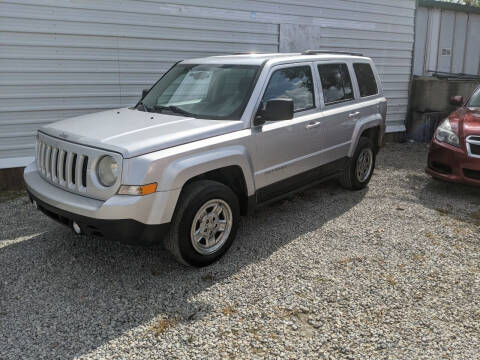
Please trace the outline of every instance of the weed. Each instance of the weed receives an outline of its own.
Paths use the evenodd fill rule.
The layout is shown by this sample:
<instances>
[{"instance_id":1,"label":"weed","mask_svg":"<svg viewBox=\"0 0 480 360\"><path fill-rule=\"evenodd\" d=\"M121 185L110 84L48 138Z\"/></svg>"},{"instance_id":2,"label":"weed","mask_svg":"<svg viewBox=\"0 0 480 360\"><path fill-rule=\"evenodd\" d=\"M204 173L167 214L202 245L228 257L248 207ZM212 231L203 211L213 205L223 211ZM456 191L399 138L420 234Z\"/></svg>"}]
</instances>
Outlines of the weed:
<instances>
[{"instance_id":1,"label":"weed","mask_svg":"<svg viewBox=\"0 0 480 360\"><path fill-rule=\"evenodd\" d=\"M436 208L435 210L442 215L448 215L450 212L446 209L440 208Z\"/></svg>"},{"instance_id":2,"label":"weed","mask_svg":"<svg viewBox=\"0 0 480 360\"><path fill-rule=\"evenodd\" d=\"M231 305L227 305L222 311L224 315L225 315L229 316L237 313L237 312Z\"/></svg>"},{"instance_id":3,"label":"weed","mask_svg":"<svg viewBox=\"0 0 480 360\"><path fill-rule=\"evenodd\" d=\"M394 277L389 274L387 274L386 279L389 284L393 286L396 285L397 281L394 278Z\"/></svg>"},{"instance_id":4,"label":"weed","mask_svg":"<svg viewBox=\"0 0 480 360\"><path fill-rule=\"evenodd\" d=\"M174 327L177 323L175 320L169 319L159 319L156 323L152 325L149 329L154 335L159 336L165 332L170 328Z\"/></svg>"}]
</instances>

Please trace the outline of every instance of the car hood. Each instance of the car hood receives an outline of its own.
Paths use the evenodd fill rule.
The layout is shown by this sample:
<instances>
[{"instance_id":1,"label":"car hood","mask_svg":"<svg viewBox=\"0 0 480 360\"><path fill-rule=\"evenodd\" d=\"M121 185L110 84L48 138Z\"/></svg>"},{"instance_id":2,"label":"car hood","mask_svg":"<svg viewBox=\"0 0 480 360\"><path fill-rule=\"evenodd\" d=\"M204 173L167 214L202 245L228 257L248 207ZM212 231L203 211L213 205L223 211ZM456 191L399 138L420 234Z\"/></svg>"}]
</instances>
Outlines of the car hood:
<instances>
[{"instance_id":1,"label":"car hood","mask_svg":"<svg viewBox=\"0 0 480 360\"><path fill-rule=\"evenodd\" d=\"M480 135L480 109L478 108L469 108L467 109L466 109L463 115L463 128L464 136L473 135L473 134L478 135Z\"/></svg>"},{"instance_id":2,"label":"car hood","mask_svg":"<svg viewBox=\"0 0 480 360\"><path fill-rule=\"evenodd\" d=\"M39 131L58 138L88 146L96 147L121 153L125 159L175 146L243 129L243 123L239 121L199 119L189 117L146 112L128 108L110 110L71 118L50 124L43 127Z\"/></svg>"}]
</instances>

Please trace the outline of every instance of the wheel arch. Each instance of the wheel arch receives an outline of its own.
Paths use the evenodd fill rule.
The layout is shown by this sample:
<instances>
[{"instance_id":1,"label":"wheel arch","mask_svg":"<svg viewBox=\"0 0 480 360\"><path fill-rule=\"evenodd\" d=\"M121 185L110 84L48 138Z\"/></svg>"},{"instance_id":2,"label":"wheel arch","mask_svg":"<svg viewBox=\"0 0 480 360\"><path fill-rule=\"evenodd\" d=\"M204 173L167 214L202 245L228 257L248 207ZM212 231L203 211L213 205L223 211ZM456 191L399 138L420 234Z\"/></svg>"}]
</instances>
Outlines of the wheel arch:
<instances>
[{"instance_id":1,"label":"wheel arch","mask_svg":"<svg viewBox=\"0 0 480 360\"><path fill-rule=\"evenodd\" d=\"M361 137L366 137L370 138L375 146L376 153L382 145L383 134L384 132L384 127L383 122L381 116L373 120L369 120L358 123L354 131L353 140L350 147L348 155L351 158L355 152L355 150Z\"/></svg>"},{"instance_id":2,"label":"wheel arch","mask_svg":"<svg viewBox=\"0 0 480 360\"><path fill-rule=\"evenodd\" d=\"M208 179L219 182L229 187L237 196L239 200L242 214L247 213L250 207L250 200L255 193L253 174L253 170L245 148L238 146L221 148L187 157L179 159L169 164L163 173L159 186L160 191L163 189L184 189L185 186L195 181Z\"/></svg>"}]
</instances>

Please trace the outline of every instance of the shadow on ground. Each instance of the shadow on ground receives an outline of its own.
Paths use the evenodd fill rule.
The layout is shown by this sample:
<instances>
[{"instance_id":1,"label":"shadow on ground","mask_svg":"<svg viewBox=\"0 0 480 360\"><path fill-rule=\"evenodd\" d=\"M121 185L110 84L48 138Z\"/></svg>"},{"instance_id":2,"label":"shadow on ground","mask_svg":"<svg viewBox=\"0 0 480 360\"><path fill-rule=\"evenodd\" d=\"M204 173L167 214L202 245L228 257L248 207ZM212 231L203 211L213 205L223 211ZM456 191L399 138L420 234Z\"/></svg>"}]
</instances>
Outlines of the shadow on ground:
<instances>
[{"instance_id":1,"label":"shadow on ground","mask_svg":"<svg viewBox=\"0 0 480 360\"><path fill-rule=\"evenodd\" d=\"M150 248L132 247L85 237L75 237L70 230L54 223L34 210L25 197L0 205L0 219L4 225L0 237L0 333L4 337L0 342L0 352L12 358L27 358L56 357L67 359L88 353L109 341L159 316L182 322L194 321L214 310L204 303L188 300L203 290L227 279L249 264L261 261L289 242L311 231L321 229L324 224L346 212L360 202L368 191L349 192L330 182L265 208L242 220L237 239L228 253L221 261L205 269L189 269L175 263L166 252L158 247Z\"/></svg>"}]
</instances>

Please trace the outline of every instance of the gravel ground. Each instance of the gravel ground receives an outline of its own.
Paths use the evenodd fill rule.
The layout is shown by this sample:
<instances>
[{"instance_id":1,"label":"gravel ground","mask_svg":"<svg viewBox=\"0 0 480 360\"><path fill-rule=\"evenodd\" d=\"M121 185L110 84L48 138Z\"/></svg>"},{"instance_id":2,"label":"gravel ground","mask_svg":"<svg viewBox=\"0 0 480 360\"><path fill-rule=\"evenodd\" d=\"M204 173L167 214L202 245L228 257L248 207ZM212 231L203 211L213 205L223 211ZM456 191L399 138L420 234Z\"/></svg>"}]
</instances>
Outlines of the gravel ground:
<instances>
[{"instance_id":1,"label":"gravel ground","mask_svg":"<svg viewBox=\"0 0 480 360\"><path fill-rule=\"evenodd\" d=\"M0 359L119 359L174 358L212 359L231 358L394 359L480 359L480 189L434 181L423 173L427 146L416 144L390 144L380 154L376 172L368 189L350 193L332 182L312 189L266 208L243 220L234 246L221 261L207 268L197 270L179 266L160 248L135 248L85 237L75 237L70 231L35 211L25 196L0 202Z\"/></svg>"}]
</instances>

